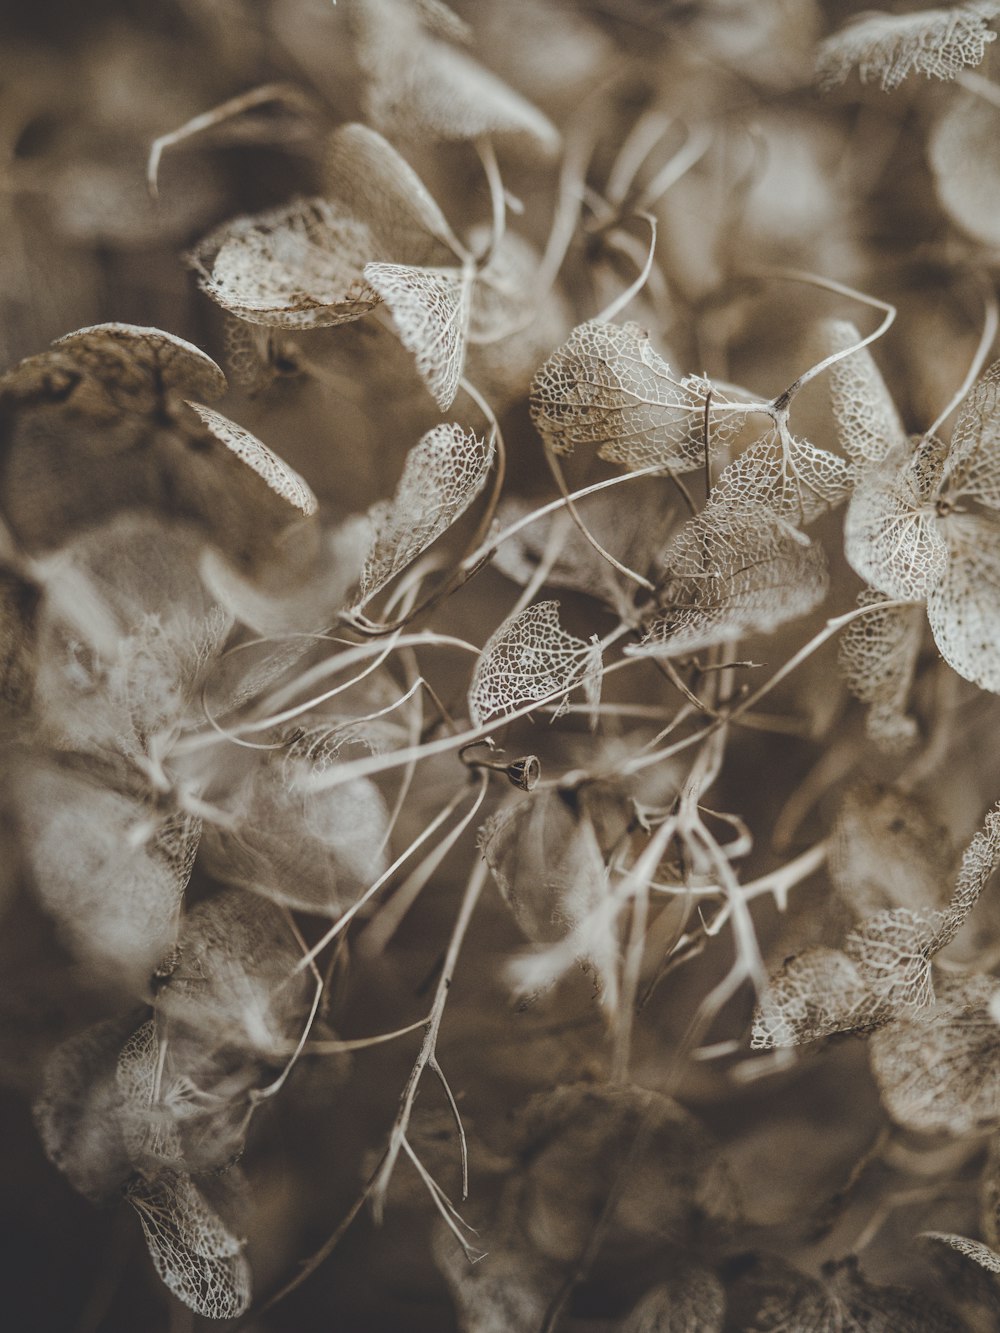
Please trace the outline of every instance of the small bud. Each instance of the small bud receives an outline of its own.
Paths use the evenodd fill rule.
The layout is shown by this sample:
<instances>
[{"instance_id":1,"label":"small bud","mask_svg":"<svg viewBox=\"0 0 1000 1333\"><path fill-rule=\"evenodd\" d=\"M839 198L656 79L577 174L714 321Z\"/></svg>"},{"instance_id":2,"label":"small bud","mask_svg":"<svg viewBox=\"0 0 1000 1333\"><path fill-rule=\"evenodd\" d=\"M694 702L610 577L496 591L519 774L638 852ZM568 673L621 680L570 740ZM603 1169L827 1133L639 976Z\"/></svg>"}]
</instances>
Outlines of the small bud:
<instances>
[{"instance_id":1,"label":"small bud","mask_svg":"<svg viewBox=\"0 0 1000 1333\"><path fill-rule=\"evenodd\" d=\"M527 755L506 766L505 772L508 778L513 785L521 790L528 792L536 786L541 774L541 766L538 757L534 755Z\"/></svg>"}]
</instances>

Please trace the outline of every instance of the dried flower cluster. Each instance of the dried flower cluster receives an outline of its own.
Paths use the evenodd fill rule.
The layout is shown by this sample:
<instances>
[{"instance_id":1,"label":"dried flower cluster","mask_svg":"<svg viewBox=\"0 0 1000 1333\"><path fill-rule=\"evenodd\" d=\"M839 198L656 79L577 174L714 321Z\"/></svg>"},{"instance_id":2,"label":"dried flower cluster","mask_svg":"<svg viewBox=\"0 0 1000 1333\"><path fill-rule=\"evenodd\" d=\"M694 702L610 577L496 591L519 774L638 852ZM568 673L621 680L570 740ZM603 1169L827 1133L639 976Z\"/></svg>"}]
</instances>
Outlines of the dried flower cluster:
<instances>
[{"instance_id":1,"label":"dried flower cluster","mask_svg":"<svg viewBox=\"0 0 1000 1333\"><path fill-rule=\"evenodd\" d=\"M61 41L21 14L3 56L5 373L0 380L0 778L3 1071L11 1160L26 1158L9 1227L28 1278L15 1326L121 1331L212 1327L542 1333L987 1333L1000 1327L1000 377L995 271L1000 240L1000 4L987 0L871 12L850 1L466 0L162 0L149 23L112 0L96 15L68 11ZM59 1293L31 1287L32 1266L62 1271Z\"/></svg>"}]
</instances>

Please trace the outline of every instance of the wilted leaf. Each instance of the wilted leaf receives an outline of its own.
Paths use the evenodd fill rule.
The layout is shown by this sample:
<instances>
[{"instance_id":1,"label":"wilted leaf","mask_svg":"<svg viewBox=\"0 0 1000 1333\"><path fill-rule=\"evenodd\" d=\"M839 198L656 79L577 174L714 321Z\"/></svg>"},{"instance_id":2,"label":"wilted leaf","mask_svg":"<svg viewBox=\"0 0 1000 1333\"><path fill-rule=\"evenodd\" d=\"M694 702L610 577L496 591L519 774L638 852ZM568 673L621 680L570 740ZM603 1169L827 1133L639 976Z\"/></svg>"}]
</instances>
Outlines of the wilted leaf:
<instances>
[{"instance_id":1,"label":"wilted leaf","mask_svg":"<svg viewBox=\"0 0 1000 1333\"><path fill-rule=\"evenodd\" d=\"M557 601L545 601L534 604L500 627L488 640L476 665L468 695L469 716L477 726L497 716L515 712L526 705L546 699L573 686L581 686L589 703L599 702L601 683L601 646L595 639L588 643L565 632L560 626Z\"/></svg>"},{"instance_id":2,"label":"wilted leaf","mask_svg":"<svg viewBox=\"0 0 1000 1333\"><path fill-rule=\"evenodd\" d=\"M851 465L836 455L776 429L770 429L723 470L717 480L713 493L715 501L745 508L766 509L794 524L807 525L831 508L843 502L850 493L854 478Z\"/></svg>"}]
</instances>

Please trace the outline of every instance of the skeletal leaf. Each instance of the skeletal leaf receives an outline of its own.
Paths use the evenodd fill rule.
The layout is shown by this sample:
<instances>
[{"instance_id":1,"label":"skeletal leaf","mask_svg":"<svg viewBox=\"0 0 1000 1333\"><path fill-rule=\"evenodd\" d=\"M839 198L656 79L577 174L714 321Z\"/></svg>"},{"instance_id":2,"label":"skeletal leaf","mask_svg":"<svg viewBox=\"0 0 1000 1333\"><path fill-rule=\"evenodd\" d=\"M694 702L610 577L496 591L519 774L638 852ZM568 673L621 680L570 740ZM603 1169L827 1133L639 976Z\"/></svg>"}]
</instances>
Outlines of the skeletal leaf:
<instances>
[{"instance_id":1,"label":"skeletal leaf","mask_svg":"<svg viewBox=\"0 0 1000 1333\"><path fill-rule=\"evenodd\" d=\"M951 926L951 916L946 912L895 908L876 913L864 921L848 935L844 950L854 961L863 981L878 1003L891 1012L905 1012L921 1010L933 1003L934 993L931 971L931 959L943 946L944 938Z\"/></svg>"},{"instance_id":2,"label":"skeletal leaf","mask_svg":"<svg viewBox=\"0 0 1000 1333\"><path fill-rule=\"evenodd\" d=\"M202 1317L227 1320L243 1314L249 1306L251 1277L242 1242L232 1235L186 1174L164 1173L151 1180L135 1179L125 1195L139 1214L152 1262L160 1278L183 1303Z\"/></svg>"},{"instance_id":3,"label":"skeletal leaf","mask_svg":"<svg viewBox=\"0 0 1000 1333\"><path fill-rule=\"evenodd\" d=\"M156 1171L164 1167L181 1169L183 1165L181 1142L176 1122L162 1102L159 1085L163 1077L155 1019L149 1019L133 1032L123 1046L118 1057L115 1078L121 1102L118 1112L122 1135L131 1161L138 1169Z\"/></svg>"},{"instance_id":4,"label":"skeletal leaf","mask_svg":"<svg viewBox=\"0 0 1000 1333\"><path fill-rule=\"evenodd\" d=\"M897 1019L872 1037L870 1048L871 1066L889 1114L901 1125L922 1132L961 1135L977 1133L1000 1127L1000 1029L991 1010L998 987L997 979L983 975L940 980L936 1004Z\"/></svg>"},{"instance_id":5,"label":"skeletal leaf","mask_svg":"<svg viewBox=\"0 0 1000 1333\"><path fill-rule=\"evenodd\" d=\"M895 404L869 350L866 346L830 366L828 371L831 399L840 443L847 456L861 467L881 462L889 452L904 449L907 438ZM861 341L860 331L849 321L827 321L824 330L830 352L839 352Z\"/></svg>"},{"instance_id":6,"label":"skeletal leaf","mask_svg":"<svg viewBox=\"0 0 1000 1333\"><path fill-rule=\"evenodd\" d=\"M828 587L824 551L774 512L718 500L683 525L660 557L662 580L658 594L659 609L648 617L644 641L624 651L635 654L672 655L690 652L751 633L767 633L788 620L807 613L821 601Z\"/></svg>"},{"instance_id":7,"label":"skeletal leaf","mask_svg":"<svg viewBox=\"0 0 1000 1333\"><path fill-rule=\"evenodd\" d=\"M950 904L948 908L949 922L946 943L950 942L967 918L1000 865L1000 807L994 806L986 815L983 826L971 839L963 854Z\"/></svg>"},{"instance_id":8,"label":"skeletal leaf","mask_svg":"<svg viewBox=\"0 0 1000 1333\"><path fill-rule=\"evenodd\" d=\"M1000 13L1000 6L991 0L976 0L947 9L931 9L916 13L895 15L880 12L859 18L823 42L819 47L817 67L821 85L828 88L844 82L855 68L862 83L879 81L884 92L894 90L913 72L942 80L953 80L965 68L976 66L984 59L987 45L997 37L986 25Z\"/></svg>"},{"instance_id":9,"label":"skeletal leaf","mask_svg":"<svg viewBox=\"0 0 1000 1333\"><path fill-rule=\"evenodd\" d=\"M771 429L742 452L719 476L713 494L718 501L746 507L763 507L794 524L807 525L831 508L843 502L850 493L853 481L853 469L845 460L808 442Z\"/></svg>"},{"instance_id":10,"label":"skeletal leaf","mask_svg":"<svg viewBox=\"0 0 1000 1333\"><path fill-rule=\"evenodd\" d=\"M872 994L856 962L843 951L818 946L789 959L770 980L754 1014L751 1044L757 1050L800 1045L842 1032L864 1030L879 1020L881 1007Z\"/></svg>"},{"instance_id":11,"label":"skeletal leaf","mask_svg":"<svg viewBox=\"0 0 1000 1333\"><path fill-rule=\"evenodd\" d=\"M545 601L534 604L501 626L487 641L476 666L468 694L469 717L477 726L497 716L514 712L528 704L555 697L557 704L573 686L581 686L590 704L599 702L601 682L601 647L596 638L589 643L565 632L560 626L557 601Z\"/></svg>"},{"instance_id":12,"label":"skeletal leaf","mask_svg":"<svg viewBox=\"0 0 1000 1333\"><path fill-rule=\"evenodd\" d=\"M533 382L530 397L532 420L548 447L558 454L570 454L577 446L594 446L600 458L634 469L655 466L682 473L704 464L704 393L676 375L652 347L648 334L636 325L592 321L577 326L566 341L539 370Z\"/></svg>"},{"instance_id":13,"label":"skeletal leaf","mask_svg":"<svg viewBox=\"0 0 1000 1333\"><path fill-rule=\"evenodd\" d=\"M196 1034L211 1051L232 1047L268 1059L280 1058L297 1037L305 1010L309 979L305 974L292 975L301 954L281 911L263 898L233 888L197 904L184 916L171 965L157 995L157 1011Z\"/></svg>"},{"instance_id":14,"label":"skeletal leaf","mask_svg":"<svg viewBox=\"0 0 1000 1333\"><path fill-rule=\"evenodd\" d=\"M208 429L231 453L263 480L272 492L304 516L310 516L317 511L317 501L311 490L302 478L252 434L219 413L198 403L190 402L189 406Z\"/></svg>"},{"instance_id":15,"label":"skeletal leaf","mask_svg":"<svg viewBox=\"0 0 1000 1333\"><path fill-rule=\"evenodd\" d=\"M206 236L189 255L189 263L197 271L202 290L223 309L249 323L275 328L313 328L339 324L359 318L378 304L378 297L363 278L363 268L378 247L368 225L335 202L316 197L295 201L260 214L233 219Z\"/></svg>"},{"instance_id":16,"label":"skeletal leaf","mask_svg":"<svg viewBox=\"0 0 1000 1333\"><path fill-rule=\"evenodd\" d=\"M862 476L849 505L845 525L845 554L854 570L872 586L894 600L923 601L947 570L948 548L935 508L946 452L938 440L930 438L920 442L913 453L908 449L894 451Z\"/></svg>"},{"instance_id":17,"label":"skeletal leaf","mask_svg":"<svg viewBox=\"0 0 1000 1333\"><path fill-rule=\"evenodd\" d=\"M838 645L839 668L851 693L870 706L866 721L867 733L879 747L891 751L905 749L916 738L916 722L906 711L921 644L923 613L920 607L882 607L852 621L841 634ZM858 597L859 606L877 608L890 599L873 589L865 589Z\"/></svg>"},{"instance_id":18,"label":"skeletal leaf","mask_svg":"<svg viewBox=\"0 0 1000 1333\"><path fill-rule=\"evenodd\" d=\"M484 441L455 423L439 425L425 434L409 453L392 501L377 503L369 513L374 538L361 572L359 607L366 603L449 527L473 502L485 485L494 455L493 438Z\"/></svg>"},{"instance_id":19,"label":"skeletal leaf","mask_svg":"<svg viewBox=\"0 0 1000 1333\"><path fill-rule=\"evenodd\" d=\"M119 1114L121 1099L115 1076L117 1055L132 1020L109 1019L87 1028L58 1045L45 1062L40 1089L33 1108L36 1127L47 1156L79 1193L97 1202L114 1198L132 1171L120 1127Z\"/></svg>"},{"instance_id":20,"label":"skeletal leaf","mask_svg":"<svg viewBox=\"0 0 1000 1333\"><path fill-rule=\"evenodd\" d=\"M417 369L440 407L445 410L453 402L462 374L471 309L472 269L414 267L400 264L372 263L365 266L365 279L390 308L403 345L415 355Z\"/></svg>"},{"instance_id":21,"label":"skeletal leaf","mask_svg":"<svg viewBox=\"0 0 1000 1333\"><path fill-rule=\"evenodd\" d=\"M955 856L947 829L936 821L929 805L897 787L864 782L847 790L832 830L828 866L838 892L857 918L866 918L882 910L900 907L933 911L943 909L951 898Z\"/></svg>"},{"instance_id":22,"label":"skeletal leaf","mask_svg":"<svg viewBox=\"0 0 1000 1333\"><path fill-rule=\"evenodd\" d=\"M922 1239L933 1241L947 1246L991 1273L1000 1275L1000 1254L984 1243L958 1234L933 1231L920 1233Z\"/></svg>"},{"instance_id":23,"label":"skeletal leaf","mask_svg":"<svg viewBox=\"0 0 1000 1333\"><path fill-rule=\"evenodd\" d=\"M942 471L942 488L953 505L965 500L972 500L988 509L1000 509L1000 384L1000 361L992 364L979 379L961 406Z\"/></svg>"},{"instance_id":24,"label":"skeletal leaf","mask_svg":"<svg viewBox=\"0 0 1000 1333\"><path fill-rule=\"evenodd\" d=\"M426 12L421 6L384 0L358 0L353 13L359 62L369 81L366 93L368 117L377 127L393 136L456 140L474 139L486 135L513 136L532 144L548 156L559 146L559 134L542 113L463 51L433 35L440 25L425 26Z\"/></svg>"},{"instance_id":25,"label":"skeletal leaf","mask_svg":"<svg viewBox=\"0 0 1000 1333\"><path fill-rule=\"evenodd\" d=\"M993 246L1000 244L1000 231L993 183L996 177L998 108L979 96L957 89L937 118L928 137L927 152L939 201L956 224L978 241Z\"/></svg>"},{"instance_id":26,"label":"skeletal leaf","mask_svg":"<svg viewBox=\"0 0 1000 1333\"><path fill-rule=\"evenodd\" d=\"M636 1304L619 1328L618 1333L722 1333L726 1311L726 1296L721 1281L709 1270L692 1263L677 1267L670 1280L654 1287Z\"/></svg>"},{"instance_id":27,"label":"skeletal leaf","mask_svg":"<svg viewBox=\"0 0 1000 1333\"><path fill-rule=\"evenodd\" d=\"M1000 544L995 519L972 514L954 514L943 523L950 557L942 577L928 593L927 614L936 645L944 658L960 675L985 689L1000 693Z\"/></svg>"}]
</instances>

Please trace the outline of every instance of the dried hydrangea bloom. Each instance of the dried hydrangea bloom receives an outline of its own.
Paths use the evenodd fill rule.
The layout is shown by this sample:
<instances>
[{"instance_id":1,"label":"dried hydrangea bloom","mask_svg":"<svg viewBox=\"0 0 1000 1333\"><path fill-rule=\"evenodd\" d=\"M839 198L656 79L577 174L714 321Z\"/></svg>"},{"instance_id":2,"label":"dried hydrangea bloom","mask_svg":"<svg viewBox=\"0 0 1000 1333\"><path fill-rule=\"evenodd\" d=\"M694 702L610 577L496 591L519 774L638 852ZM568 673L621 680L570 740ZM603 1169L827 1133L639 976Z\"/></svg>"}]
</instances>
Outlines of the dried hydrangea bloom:
<instances>
[{"instance_id":1,"label":"dried hydrangea bloom","mask_svg":"<svg viewBox=\"0 0 1000 1333\"><path fill-rule=\"evenodd\" d=\"M945 81L955 79L963 69L981 64L988 45L998 36L986 25L1000 14L1000 5L991 0L976 0L947 9L932 9L910 14L873 13L859 18L821 43L816 66L822 87L830 88L844 82L856 68L862 84L878 80L884 92L893 90L914 72Z\"/></svg>"},{"instance_id":2,"label":"dried hydrangea bloom","mask_svg":"<svg viewBox=\"0 0 1000 1333\"><path fill-rule=\"evenodd\" d=\"M647 616L645 637L639 645L625 649L629 653L674 656L754 633L767 633L788 620L808 613L823 599L827 589L827 570L823 551L784 519L767 509L728 503L721 497L681 527L660 558L661 577L657 610Z\"/></svg>"},{"instance_id":3,"label":"dried hydrangea bloom","mask_svg":"<svg viewBox=\"0 0 1000 1333\"><path fill-rule=\"evenodd\" d=\"M866 732L879 748L891 752L905 750L917 739L917 724L907 709L923 635L924 613L921 607L884 606L891 599L873 589L865 589L858 597L858 605L874 609L848 624L838 641L838 667L848 688L855 697L870 706L866 718Z\"/></svg>"},{"instance_id":4,"label":"dried hydrangea bloom","mask_svg":"<svg viewBox=\"0 0 1000 1333\"><path fill-rule=\"evenodd\" d=\"M440 425L427 432L409 452L392 501L380 501L368 512L373 538L361 572L359 608L363 606L451 526L483 490L493 461L495 447L492 438L485 441L454 423Z\"/></svg>"},{"instance_id":5,"label":"dried hydrangea bloom","mask_svg":"<svg viewBox=\"0 0 1000 1333\"><path fill-rule=\"evenodd\" d=\"M150 1255L159 1277L174 1294L195 1313L210 1319L235 1319L249 1307L251 1275L241 1240L234 1236L207 1202L188 1175L164 1172L151 1180L137 1179L127 1189L126 1198L139 1214Z\"/></svg>"},{"instance_id":6,"label":"dried hydrangea bloom","mask_svg":"<svg viewBox=\"0 0 1000 1333\"><path fill-rule=\"evenodd\" d=\"M530 402L533 421L547 446L563 456L582 446L595 447L600 458L634 469L655 466L682 474L704 464L705 399L701 380L694 383L678 378L653 348L648 335L637 325L592 321L576 326L567 341L539 368L532 385Z\"/></svg>"},{"instance_id":7,"label":"dried hydrangea bloom","mask_svg":"<svg viewBox=\"0 0 1000 1333\"><path fill-rule=\"evenodd\" d=\"M477 726L496 717L515 712L529 704L549 700L561 702L575 686L581 687L589 704L599 703L601 684L602 647L595 635L589 643L563 631L560 624L557 601L543 601L532 605L502 625L488 640L477 663L468 692L469 716Z\"/></svg>"},{"instance_id":8,"label":"dried hydrangea bloom","mask_svg":"<svg viewBox=\"0 0 1000 1333\"><path fill-rule=\"evenodd\" d=\"M939 981L936 1004L893 1022L872 1038L870 1049L871 1066L888 1112L900 1125L922 1132L956 1135L975 1134L1000 1127L1000 1028L994 1015L997 978L976 975Z\"/></svg>"}]
</instances>

